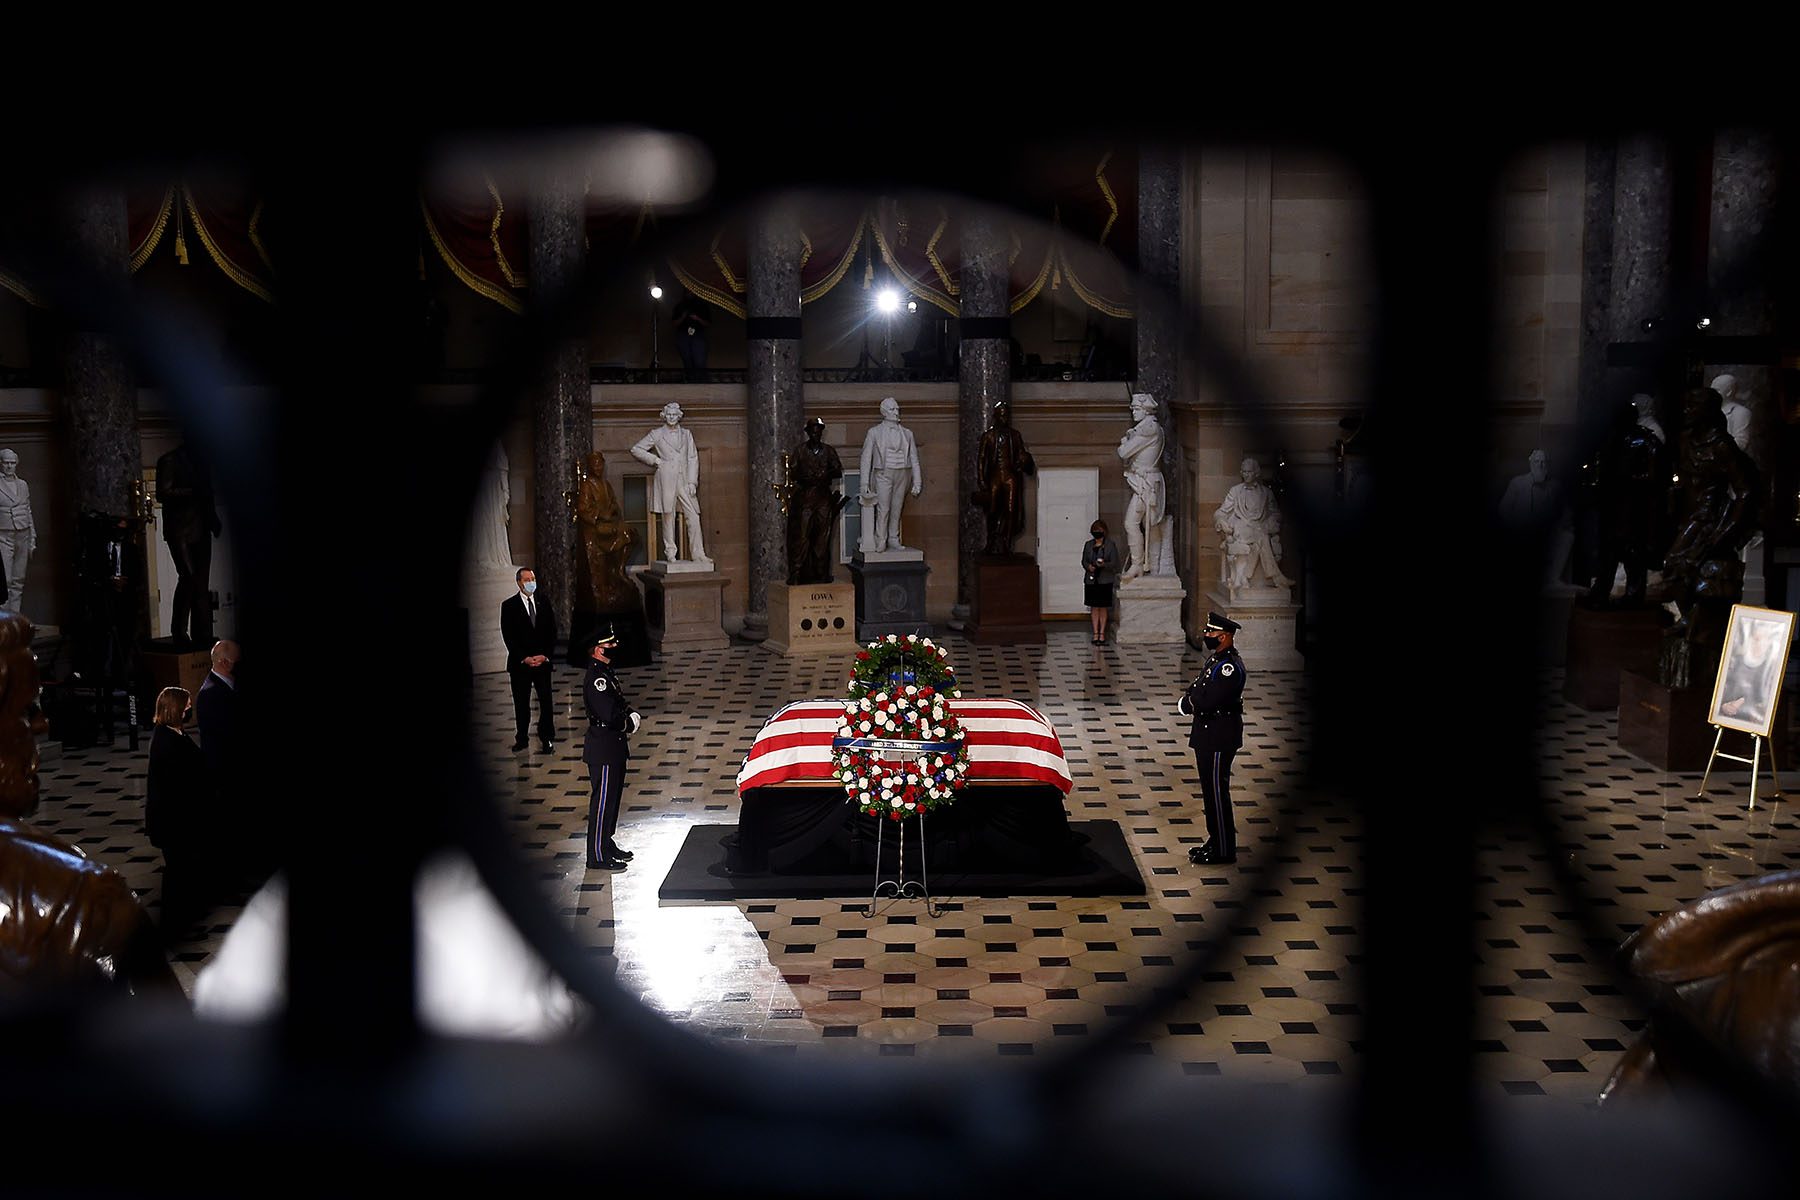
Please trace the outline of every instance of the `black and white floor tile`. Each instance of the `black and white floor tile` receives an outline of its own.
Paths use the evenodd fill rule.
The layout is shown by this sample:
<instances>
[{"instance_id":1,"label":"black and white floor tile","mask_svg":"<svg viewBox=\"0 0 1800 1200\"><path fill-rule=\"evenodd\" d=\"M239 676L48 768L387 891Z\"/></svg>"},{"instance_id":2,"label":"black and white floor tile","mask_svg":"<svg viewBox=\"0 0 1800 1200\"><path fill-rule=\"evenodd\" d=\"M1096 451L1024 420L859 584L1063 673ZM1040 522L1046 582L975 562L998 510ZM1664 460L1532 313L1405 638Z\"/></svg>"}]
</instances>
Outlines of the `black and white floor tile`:
<instances>
[{"instance_id":1,"label":"black and white floor tile","mask_svg":"<svg viewBox=\"0 0 1800 1200\"><path fill-rule=\"evenodd\" d=\"M1339 1087L1359 1069L1359 864L1357 824L1332 798L1308 794L1300 770L1312 719L1303 675L1253 673L1234 791L1242 851L1237 867L1192 867L1184 851L1203 839L1194 766L1173 701L1200 663L1196 651L1091 645L1082 629L1054 629L1046 647L985 647L947 638L965 693L1029 700L1058 727L1077 783L1067 802L1072 818L1118 821L1150 889L1144 898L988 899L950 897L936 918L915 901L881 903L871 920L861 898L663 905L656 891L690 825L735 821L735 772L762 719L785 702L841 694L847 659L791 659L740 645L622 672L621 681L647 721L636 738L619 840L638 854L627 872L587 872L583 863L587 785L575 720L577 672L558 668L561 737L554 753L511 753L510 700L504 675L478 677L482 742L496 790L527 852L546 861L552 901L576 933L645 1003L702 1036L764 1054L1033 1059L1056 1053L1158 996L1190 950L1228 934L1204 981L1134 1030L1124 1049L1182 1075ZM1539 1102L1588 1105L1644 1018L1608 966L1616 943L1652 915L1731 882L1800 864L1800 826L1784 800L1745 809L1741 774L1695 800L1696 776L1667 774L1623 752L1614 741L1614 716L1567 706L1554 676L1543 681L1540 780L1561 843L1552 851L1522 833L1483 838L1478 881L1475 1063L1486 1088ZM61 755L46 765L40 822L122 871L154 912L162 863L141 832L145 751L120 743ZM176 948L176 972L189 985L237 914L223 907L197 938ZM1567 856L1595 900L1586 924L1551 875L1550 853ZM1285 833L1291 849L1277 860L1272 846Z\"/></svg>"}]
</instances>

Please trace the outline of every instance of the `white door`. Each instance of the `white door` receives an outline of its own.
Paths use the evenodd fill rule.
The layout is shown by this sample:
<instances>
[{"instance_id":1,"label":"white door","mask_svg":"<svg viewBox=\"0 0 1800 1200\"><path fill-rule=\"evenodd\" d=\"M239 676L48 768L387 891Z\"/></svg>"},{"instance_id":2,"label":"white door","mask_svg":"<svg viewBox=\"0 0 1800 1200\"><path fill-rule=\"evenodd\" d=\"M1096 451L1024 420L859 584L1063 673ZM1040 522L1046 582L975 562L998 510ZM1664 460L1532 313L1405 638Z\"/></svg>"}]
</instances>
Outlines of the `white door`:
<instances>
[{"instance_id":1,"label":"white door","mask_svg":"<svg viewBox=\"0 0 1800 1200\"><path fill-rule=\"evenodd\" d=\"M1037 472L1036 507L1037 555L1040 572L1042 612L1047 616L1085 613L1084 576L1080 562L1081 551L1098 512L1098 468L1042 468Z\"/></svg>"}]
</instances>

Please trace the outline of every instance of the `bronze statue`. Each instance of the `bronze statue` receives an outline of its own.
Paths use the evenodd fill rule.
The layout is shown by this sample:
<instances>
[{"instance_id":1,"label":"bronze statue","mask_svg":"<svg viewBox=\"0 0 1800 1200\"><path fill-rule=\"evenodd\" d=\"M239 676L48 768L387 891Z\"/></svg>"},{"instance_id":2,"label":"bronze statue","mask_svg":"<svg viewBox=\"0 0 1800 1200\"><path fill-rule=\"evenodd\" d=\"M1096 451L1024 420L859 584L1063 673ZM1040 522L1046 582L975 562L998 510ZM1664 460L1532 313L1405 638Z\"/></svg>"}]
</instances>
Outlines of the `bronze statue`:
<instances>
[{"instance_id":1,"label":"bronze statue","mask_svg":"<svg viewBox=\"0 0 1800 1200\"><path fill-rule=\"evenodd\" d=\"M1024 527L1024 477L1035 473L1035 461L1026 448L1022 435L1010 426L1010 404L1004 400L996 403L992 410L993 424L982 434L976 456L977 487L970 503L986 511L987 539L985 553L991 556L1011 556L1014 541Z\"/></svg>"},{"instance_id":2,"label":"bronze statue","mask_svg":"<svg viewBox=\"0 0 1800 1200\"><path fill-rule=\"evenodd\" d=\"M173 598L172 637L192 647L210 647L212 640L212 614L208 580L213 540L223 532L207 467L186 441L157 459L156 497L161 509L162 532L178 575Z\"/></svg>"},{"instance_id":3,"label":"bronze statue","mask_svg":"<svg viewBox=\"0 0 1800 1200\"><path fill-rule=\"evenodd\" d=\"M1676 533L1663 562L1664 590L1682 616L1666 640L1659 666L1661 683L1678 688L1710 677L1722 644L1731 606L1742 598L1744 568L1740 552L1756 531L1760 481L1756 465L1729 435L1720 394L1711 388L1693 388L1683 396Z\"/></svg>"},{"instance_id":4,"label":"bronze statue","mask_svg":"<svg viewBox=\"0 0 1800 1200\"><path fill-rule=\"evenodd\" d=\"M32 624L23 616L0 609L0 992L59 987L111 986L134 992L158 992L179 998L181 990L161 952L156 933L125 879L115 870L87 859L78 847L23 821L36 810L39 798L38 754L31 714L39 691L38 670L31 650Z\"/></svg>"},{"instance_id":5,"label":"bronze statue","mask_svg":"<svg viewBox=\"0 0 1800 1200\"><path fill-rule=\"evenodd\" d=\"M577 552L574 608L578 611L605 613L636 611L641 607L641 596L626 571L634 535L624 520L622 508L606 479L604 454L596 450L586 455L583 474L575 500L574 514L577 530Z\"/></svg>"},{"instance_id":6,"label":"bronze statue","mask_svg":"<svg viewBox=\"0 0 1800 1200\"><path fill-rule=\"evenodd\" d=\"M833 488L844 472L836 450L822 441L826 422L815 416L804 424L806 440L791 456L791 492L787 497L788 583L793 584L831 583L835 571L831 553L832 526L846 499Z\"/></svg>"},{"instance_id":7,"label":"bronze statue","mask_svg":"<svg viewBox=\"0 0 1800 1200\"><path fill-rule=\"evenodd\" d=\"M1664 445L1657 433L1640 422L1636 408L1627 404L1616 410L1614 427L1595 459L1591 477L1598 519L1597 558L1592 583L1585 599L1592 608L1609 605L1617 569L1623 565L1627 586L1618 604L1623 608L1639 608L1645 604L1648 569L1655 563L1662 543L1662 530L1668 495Z\"/></svg>"}]
</instances>

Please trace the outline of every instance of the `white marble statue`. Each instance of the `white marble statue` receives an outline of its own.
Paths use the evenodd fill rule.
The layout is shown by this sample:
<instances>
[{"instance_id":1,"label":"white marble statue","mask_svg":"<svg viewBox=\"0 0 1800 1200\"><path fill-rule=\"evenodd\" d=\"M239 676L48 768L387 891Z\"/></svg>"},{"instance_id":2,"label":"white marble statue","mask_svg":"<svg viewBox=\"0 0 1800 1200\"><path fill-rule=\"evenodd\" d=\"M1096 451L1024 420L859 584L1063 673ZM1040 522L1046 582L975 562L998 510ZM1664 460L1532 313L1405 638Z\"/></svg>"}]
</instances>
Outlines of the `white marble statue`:
<instances>
[{"instance_id":1,"label":"white marble statue","mask_svg":"<svg viewBox=\"0 0 1800 1200\"><path fill-rule=\"evenodd\" d=\"M1637 424L1654 434L1663 445L1668 445L1668 439L1662 427L1655 417L1655 406L1654 397L1646 393L1637 393L1631 399L1637 413Z\"/></svg>"},{"instance_id":2,"label":"white marble statue","mask_svg":"<svg viewBox=\"0 0 1800 1200\"><path fill-rule=\"evenodd\" d=\"M1174 575L1173 548L1169 534L1172 518L1166 511L1166 485L1160 464L1165 434L1156 418L1157 406L1154 397L1146 393L1133 394L1131 405L1133 425L1122 438L1116 454L1124 461L1124 477L1131 494L1125 514L1129 564L1120 577L1126 581L1144 575Z\"/></svg>"},{"instance_id":3,"label":"white marble statue","mask_svg":"<svg viewBox=\"0 0 1800 1200\"><path fill-rule=\"evenodd\" d=\"M508 476L509 462L503 446L496 442L480 483L470 524L468 555L470 563L486 566L500 566L512 569L508 530L510 492Z\"/></svg>"},{"instance_id":4,"label":"white marble statue","mask_svg":"<svg viewBox=\"0 0 1800 1200\"><path fill-rule=\"evenodd\" d=\"M860 462L862 485L860 500L864 510L862 525L862 549L864 553L907 549L900 540L902 507L907 494L918 497L922 489L922 473L914 434L899 422L899 407L896 398L886 397L879 403L882 421L868 430L863 445Z\"/></svg>"},{"instance_id":5,"label":"white marble statue","mask_svg":"<svg viewBox=\"0 0 1800 1200\"><path fill-rule=\"evenodd\" d=\"M1230 489L1214 515L1214 528L1225 535L1222 542L1221 579L1233 592L1253 586L1253 580L1260 575L1263 587L1288 588L1293 583L1280 569L1281 544L1280 539L1281 518L1272 490L1261 481L1261 469L1255 459L1247 457L1241 463L1241 482Z\"/></svg>"},{"instance_id":6,"label":"white marble statue","mask_svg":"<svg viewBox=\"0 0 1800 1200\"><path fill-rule=\"evenodd\" d=\"M1559 585L1573 546L1573 531L1570 519L1563 507L1561 489L1549 476L1545 452L1540 447L1529 454L1527 472L1510 480L1500 502L1499 511L1504 522L1519 529L1547 528L1550 534L1544 583L1548 588Z\"/></svg>"},{"instance_id":7,"label":"white marble statue","mask_svg":"<svg viewBox=\"0 0 1800 1200\"><path fill-rule=\"evenodd\" d=\"M697 495L699 468L697 452L692 434L680 425L683 413L679 404L671 402L660 411L665 424L647 434L632 447L631 455L656 470L650 495L650 509L660 516L663 559L671 563L678 560L675 513L685 516L692 561L710 566L712 561L705 554Z\"/></svg>"},{"instance_id":8,"label":"white marble statue","mask_svg":"<svg viewBox=\"0 0 1800 1200\"><path fill-rule=\"evenodd\" d=\"M1729 435L1741 450L1748 452L1751 426L1751 409L1737 398L1738 388L1736 377L1726 372L1712 378L1710 388L1720 394L1723 403L1722 407Z\"/></svg>"},{"instance_id":9,"label":"white marble statue","mask_svg":"<svg viewBox=\"0 0 1800 1200\"><path fill-rule=\"evenodd\" d=\"M17 476L18 455L8 447L0 450L0 563L4 568L6 583L6 607L15 612L21 611L22 597L29 559L35 547L35 528L28 484Z\"/></svg>"}]
</instances>

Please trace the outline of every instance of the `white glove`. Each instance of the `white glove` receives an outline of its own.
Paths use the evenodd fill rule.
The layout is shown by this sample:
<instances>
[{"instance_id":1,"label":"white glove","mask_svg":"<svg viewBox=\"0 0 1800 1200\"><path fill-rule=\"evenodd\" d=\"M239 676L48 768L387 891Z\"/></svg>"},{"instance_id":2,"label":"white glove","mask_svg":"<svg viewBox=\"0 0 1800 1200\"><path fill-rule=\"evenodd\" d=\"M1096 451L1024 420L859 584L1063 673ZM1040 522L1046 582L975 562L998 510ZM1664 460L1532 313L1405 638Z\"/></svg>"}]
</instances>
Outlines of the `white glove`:
<instances>
[{"instance_id":1,"label":"white glove","mask_svg":"<svg viewBox=\"0 0 1800 1200\"><path fill-rule=\"evenodd\" d=\"M637 731L641 723L641 716L635 711L629 712L629 726L628 733L633 735Z\"/></svg>"},{"instance_id":2,"label":"white glove","mask_svg":"<svg viewBox=\"0 0 1800 1200\"><path fill-rule=\"evenodd\" d=\"M1191 715L1191 708L1188 695L1185 692L1178 703L1178 714L1184 716Z\"/></svg>"}]
</instances>

